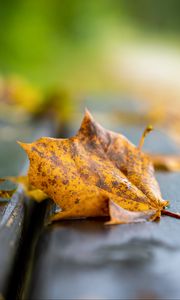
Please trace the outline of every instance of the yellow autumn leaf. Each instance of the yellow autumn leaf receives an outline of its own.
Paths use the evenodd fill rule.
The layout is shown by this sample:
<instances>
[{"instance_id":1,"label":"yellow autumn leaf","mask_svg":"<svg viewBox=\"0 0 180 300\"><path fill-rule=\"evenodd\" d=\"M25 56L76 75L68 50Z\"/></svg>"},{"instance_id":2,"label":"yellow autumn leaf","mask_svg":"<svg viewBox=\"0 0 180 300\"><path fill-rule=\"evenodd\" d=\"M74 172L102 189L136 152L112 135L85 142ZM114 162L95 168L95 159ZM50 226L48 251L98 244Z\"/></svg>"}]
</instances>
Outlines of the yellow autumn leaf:
<instances>
[{"instance_id":1,"label":"yellow autumn leaf","mask_svg":"<svg viewBox=\"0 0 180 300\"><path fill-rule=\"evenodd\" d=\"M52 220L57 220L67 218L92 217L99 216L109 216L111 212L109 203L110 199L117 205L125 210L144 213L146 219L152 220L160 216L162 211L169 202L162 199L159 186L155 178L153 165L148 155L142 152L142 147L144 136L149 129L145 131L142 141L138 147L134 145L122 135L105 129L97 123L93 119L89 112L86 112L79 131L75 136L67 139L59 139L44 137L30 144L19 143L27 153L30 160L30 165L28 173L29 182L33 187L42 191L56 203L63 210L53 215Z\"/></svg>"}]
</instances>

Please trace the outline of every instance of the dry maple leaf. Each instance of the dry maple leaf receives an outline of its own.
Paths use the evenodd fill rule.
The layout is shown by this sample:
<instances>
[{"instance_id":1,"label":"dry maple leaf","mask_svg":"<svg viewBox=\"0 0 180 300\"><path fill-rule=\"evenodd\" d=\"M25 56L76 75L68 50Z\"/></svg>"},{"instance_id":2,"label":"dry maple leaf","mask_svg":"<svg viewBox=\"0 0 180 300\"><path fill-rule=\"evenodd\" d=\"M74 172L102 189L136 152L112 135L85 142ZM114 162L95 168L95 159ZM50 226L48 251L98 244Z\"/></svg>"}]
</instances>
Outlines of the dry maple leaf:
<instances>
[{"instance_id":1,"label":"dry maple leaf","mask_svg":"<svg viewBox=\"0 0 180 300\"><path fill-rule=\"evenodd\" d=\"M124 136L105 129L95 121L87 110L81 125L80 129L75 136L67 139L59 139L44 137L30 144L19 143L27 153L30 160L30 165L28 175L29 181L31 185L40 190L53 199L56 204L63 210L53 215L52 220L57 220L67 218L92 217L99 216L110 216L112 223L122 223L135 222L145 220L153 220L160 216L161 212L168 203L168 201L163 200L160 191L159 186L154 176L154 170L153 165L148 155L144 154L141 150L145 134L151 129L149 128L145 131L138 147L129 142ZM122 211L119 215L118 220L114 221L115 207ZM126 221L123 221L122 212L126 212Z\"/></svg>"}]
</instances>

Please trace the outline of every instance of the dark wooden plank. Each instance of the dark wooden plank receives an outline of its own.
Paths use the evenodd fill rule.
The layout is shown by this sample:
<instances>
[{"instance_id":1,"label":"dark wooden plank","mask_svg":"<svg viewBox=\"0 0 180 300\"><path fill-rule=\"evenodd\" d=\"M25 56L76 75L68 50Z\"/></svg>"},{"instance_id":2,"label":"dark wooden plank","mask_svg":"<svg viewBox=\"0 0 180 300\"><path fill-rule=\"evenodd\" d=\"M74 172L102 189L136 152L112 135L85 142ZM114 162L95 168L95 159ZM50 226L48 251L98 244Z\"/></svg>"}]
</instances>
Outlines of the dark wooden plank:
<instances>
[{"instance_id":1,"label":"dark wooden plank","mask_svg":"<svg viewBox=\"0 0 180 300\"><path fill-rule=\"evenodd\" d=\"M0 293L1 297L5 297L8 291L9 286L12 273L12 269L20 247L25 213L25 208L23 200L23 193L19 188L19 191L15 193L10 202L4 209L3 214L0 221Z\"/></svg>"},{"instance_id":2,"label":"dark wooden plank","mask_svg":"<svg viewBox=\"0 0 180 300\"><path fill-rule=\"evenodd\" d=\"M27 298L30 299L179 299L180 295L180 287L179 283L180 271L179 265L180 259L180 240L179 236L180 226L180 221L163 216L160 222L111 226L104 226L103 220L78 220L61 222L44 227L37 245L33 269ZM165 199L171 199L171 210L180 211L180 192L179 188L180 182L180 173L158 173L157 175ZM152 134L151 139L148 138L145 146L147 150L159 152L177 152L178 150L169 138L165 134L156 132ZM141 132L139 127L129 127L121 125L115 129L121 133L121 128L133 142L138 142Z\"/></svg>"},{"instance_id":3,"label":"dark wooden plank","mask_svg":"<svg viewBox=\"0 0 180 300\"><path fill-rule=\"evenodd\" d=\"M30 290L30 299L153 299L178 299L180 292L179 280L180 272L179 266L180 256L180 241L179 237L180 225L180 221L166 217L162 217L161 221L156 223L121 225L108 227L103 225L103 221L93 220L88 220L59 222L44 229L38 244L38 247L35 255L36 259ZM176 174L170 175L159 174L160 183L165 197L172 198L172 209L180 210L180 193L177 187L180 183L180 176Z\"/></svg>"},{"instance_id":4,"label":"dark wooden plank","mask_svg":"<svg viewBox=\"0 0 180 300\"><path fill-rule=\"evenodd\" d=\"M33 216L32 212L37 205L28 201L24 202L24 195L20 187L9 201L0 203L0 299L3 298L15 299L20 279L22 275L22 267L25 263L23 249L25 248L25 244L30 247L28 238L26 234L29 233L28 226L33 226L31 222L35 224L37 220L29 220ZM2 129L1 135L2 135L0 150L0 175L1 177L13 175L18 175L20 171L24 173L27 168L27 160L26 155L17 144L15 140L30 141L44 135L49 135L55 132L51 123L46 121L40 120L41 121L15 125L4 123L1 129ZM13 184L3 183L5 188L10 188ZM7 136L5 133L7 130Z\"/></svg>"}]
</instances>

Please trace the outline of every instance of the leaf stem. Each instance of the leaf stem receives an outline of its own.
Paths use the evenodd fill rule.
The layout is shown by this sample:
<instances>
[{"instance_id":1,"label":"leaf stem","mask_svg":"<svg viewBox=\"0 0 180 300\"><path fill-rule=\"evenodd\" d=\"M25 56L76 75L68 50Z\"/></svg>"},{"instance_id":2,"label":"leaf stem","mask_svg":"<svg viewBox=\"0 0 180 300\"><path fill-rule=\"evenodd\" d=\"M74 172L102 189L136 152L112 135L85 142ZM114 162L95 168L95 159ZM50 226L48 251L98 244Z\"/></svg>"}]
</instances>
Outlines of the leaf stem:
<instances>
[{"instance_id":1,"label":"leaf stem","mask_svg":"<svg viewBox=\"0 0 180 300\"><path fill-rule=\"evenodd\" d=\"M148 133L150 133L153 129L152 125L148 125L145 129L141 137L138 147L139 150L141 151L144 144L145 137L146 137Z\"/></svg>"},{"instance_id":2,"label":"leaf stem","mask_svg":"<svg viewBox=\"0 0 180 300\"><path fill-rule=\"evenodd\" d=\"M174 218L180 219L180 213L171 212L171 211L163 209L162 212L161 210L162 215L166 215Z\"/></svg>"}]
</instances>

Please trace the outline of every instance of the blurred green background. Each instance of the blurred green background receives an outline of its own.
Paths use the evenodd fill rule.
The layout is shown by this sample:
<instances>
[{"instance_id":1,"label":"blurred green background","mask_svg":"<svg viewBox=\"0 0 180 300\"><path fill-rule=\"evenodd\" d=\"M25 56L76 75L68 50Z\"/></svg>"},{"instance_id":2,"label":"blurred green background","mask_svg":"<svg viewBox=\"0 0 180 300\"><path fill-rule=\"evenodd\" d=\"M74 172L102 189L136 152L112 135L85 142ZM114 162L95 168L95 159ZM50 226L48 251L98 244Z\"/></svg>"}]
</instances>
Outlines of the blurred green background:
<instances>
[{"instance_id":1,"label":"blurred green background","mask_svg":"<svg viewBox=\"0 0 180 300\"><path fill-rule=\"evenodd\" d=\"M116 67L121 69L121 65L117 64L122 57L127 48L131 50L132 44L137 46L141 49L143 45L149 43L155 45L163 44L163 49L169 47L179 51L180 17L179 19L180 5L180 0L37 0L0 0L0 71L2 75L17 74L26 78L36 85L41 87L45 87L57 84L73 91L78 91L115 90L121 88L120 71L116 72ZM124 52L120 51L126 45Z\"/></svg>"}]
</instances>

